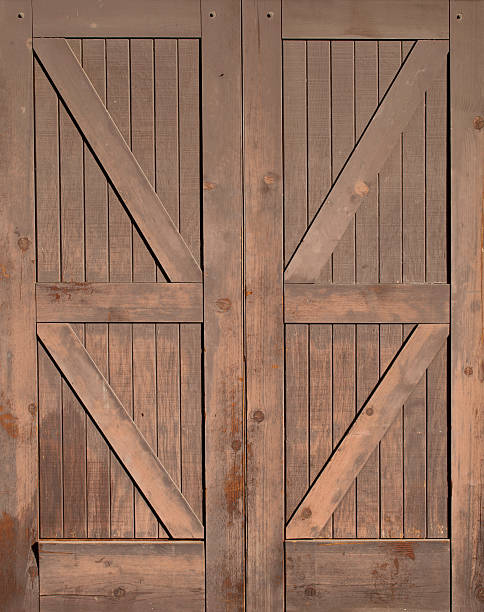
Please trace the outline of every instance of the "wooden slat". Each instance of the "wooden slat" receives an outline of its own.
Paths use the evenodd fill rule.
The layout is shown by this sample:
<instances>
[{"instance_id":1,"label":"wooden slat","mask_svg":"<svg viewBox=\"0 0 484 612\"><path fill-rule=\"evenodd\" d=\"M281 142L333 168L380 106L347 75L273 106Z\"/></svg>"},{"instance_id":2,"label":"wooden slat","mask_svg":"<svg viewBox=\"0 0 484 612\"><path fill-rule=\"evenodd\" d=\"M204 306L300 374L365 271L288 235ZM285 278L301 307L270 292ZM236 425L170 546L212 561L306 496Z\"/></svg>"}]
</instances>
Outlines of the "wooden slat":
<instances>
[{"instance_id":1,"label":"wooden slat","mask_svg":"<svg viewBox=\"0 0 484 612\"><path fill-rule=\"evenodd\" d=\"M119 323L128 322L139 323L172 322L199 322L203 321L202 285L198 283L113 283L37 283L36 289L37 303L37 322L108 322Z\"/></svg>"},{"instance_id":2,"label":"wooden slat","mask_svg":"<svg viewBox=\"0 0 484 612\"><path fill-rule=\"evenodd\" d=\"M329 541L302 541L286 542L286 558L287 576L286 581L287 611L294 612L302 610L336 612L365 611L374 612L378 610L395 611L407 610L420 611L426 610L443 612L450 609L449 593L450 547L448 540L400 540L380 541L376 540L356 541L333 540Z\"/></svg>"},{"instance_id":3,"label":"wooden slat","mask_svg":"<svg viewBox=\"0 0 484 612\"><path fill-rule=\"evenodd\" d=\"M199 281L201 277L200 269L139 165L75 57L63 39L36 39L34 45L36 53L99 160L127 207L151 248L172 281Z\"/></svg>"},{"instance_id":4,"label":"wooden slat","mask_svg":"<svg viewBox=\"0 0 484 612\"><path fill-rule=\"evenodd\" d=\"M472 612L482 610L484 599L484 558L482 513L484 494L484 426L483 403L484 359L483 235L484 133L482 127L484 100L484 81L476 76L484 50L484 39L481 34L484 26L484 3L470 0L452 0L450 15L451 28L450 105L452 144L451 162L452 240L451 276L452 280L451 317L453 324L451 342L451 467L452 489L451 515L452 537L452 609Z\"/></svg>"},{"instance_id":5,"label":"wooden slat","mask_svg":"<svg viewBox=\"0 0 484 612\"><path fill-rule=\"evenodd\" d=\"M0 595L1 607L7 612L22 610L33 612L38 609L38 574L33 546L38 537L38 526L37 379L34 290L36 247L33 164L33 70L31 50L26 42L31 37L32 17L29 4L24 6L21 20L17 17L19 9L7 0L0 1L0 77L2 85L0 93L0 107L2 111L2 137L0 141L0 188L2 195L0 203L0 238L2 254L0 264L0 301L1 307L0 330L0 441L2 452L2 460L0 468Z\"/></svg>"},{"instance_id":6,"label":"wooden slat","mask_svg":"<svg viewBox=\"0 0 484 612\"><path fill-rule=\"evenodd\" d=\"M39 324L37 328L39 337L51 356L57 364L124 465L157 514L163 521L174 537L201 537L204 529L186 501L110 387L68 324Z\"/></svg>"},{"instance_id":7,"label":"wooden slat","mask_svg":"<svg viewBox=\"0 0 484 612\"><path fill-rule=\"evenodd\" d=\"M247 610L283 610L284 467L284 340L283 317L283 262L282 107L281 1L249 0L243 4L243 62L245 167L244 172L245 218L245 251L247 402L247 498Z\"/></svg>"},{"instance_id":8,"label":"wooden slat","mask_svg":"<svg viewBox=\"0 0 484 612\"><path fill-rule=\"evenodd\" d=\"M101 5L95 0L85 0L79 6L56 0L33 0L34 17L34 36L45 37L80 37L84 38L149 37L165 37L200 36L200 9L198 0L179 0L175 3L170 0L143 0L135 5L127 1L105 0Z\"/></svg>"},{"instance_id":9,"label":"wooden slat","mask_svg":"<svg viewBox=\"0 0 484 612\"><path fill-rule=\"evenodd\" d=\"M244 403L245 382L242 277L243 252L242 149L241 28L241 3L237 0L203 0L201 4L203 33L201 47L202 80L203 174L204 326L205 483L206 491L205 512L206 522L206 610L237 612L245 605ZM221 99L224 109L221 113Z\"/></svg>"},{"instance_id":10,"label":"wooden slat","mask_svg":"<svg viewBox=\"0 0 484 612\"><path fill-rule=\"evenodd\" d=\"M317 282L323 268L353 218L356 211L369 193L376 189L375 175L392 152L397 142L400 133L410 120L423 92L442 68L446 60L447 43L443 41L418 41L415 46L350 157L342 172L313 221L287 267L285 277L288 282Z\"/></svg>"},{"instance_id":11,"label":"wooden slat","mask_svg":"<svg viewBox=\"0 0 484 612\"><path fill-rule=\"evenodd\" d=\"M285 283L285 323L402 323L407 322L430 323L449 323L449 308L450 291L448 284L418 285L407 284L343 285L326 286L311 284L295 284Z\"/></svg>"},{"instance_id":12,"label":"wooden slat","mask_svg":"<svg viewBox=\"0 0 484 612\"><path fill-rule=\"evenodd\" d=\"M324 526L374 449L392 423L402 405L422 377L429 364L448 336L448 325L420 325L403 348L369 399L328 463L314 483L287 527L287 537L292 538L318 537L320 530Z\"/></svg>"},{"instance_id":13,"label":"wooden slat","mask_svg":"<svg viewBox=\"0 0 484 612\"><path fill-rule=\"evenodd\" d=\"M104 541L45 541L39 542L39 566L41 579L40 612L59 612L67 609L77 612L91 611L95 612L112 610L117 608L137 612L148 610L175 610L204 611L204 547L202 542L165 542L141 541L136 542Z\"/></svg>"},{"instance_id":14,"label":"wooden slat","mask_svg":"<svg viewBox=\"0 0 484 612\"><path fill-rule=\"evenodd\" d=\"M337 39L341 38L356 39L360 38L369 39L430 39L449 38L448 11L448 0L323 0L283 0L283 19L282 32L284 38L322 38Z\"/></svg>"}]
</instances>

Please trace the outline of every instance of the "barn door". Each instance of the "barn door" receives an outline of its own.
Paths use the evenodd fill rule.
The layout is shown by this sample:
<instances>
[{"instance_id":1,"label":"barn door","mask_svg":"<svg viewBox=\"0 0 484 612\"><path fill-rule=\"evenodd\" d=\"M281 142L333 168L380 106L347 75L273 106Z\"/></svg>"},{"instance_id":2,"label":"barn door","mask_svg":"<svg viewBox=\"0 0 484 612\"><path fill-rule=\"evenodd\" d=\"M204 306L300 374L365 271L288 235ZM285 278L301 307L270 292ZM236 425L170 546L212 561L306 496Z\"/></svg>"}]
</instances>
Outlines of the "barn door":
<instances>
[{"instance_id":1,"label":"barn door","mask_svg":"<svg viewBox=\"0 0 484 612\"><path fill-rule=\"evenodd\" d=\"M0 0L1 141L0 379L0 608L10 611L201 610L213 611L352 610L480 610L484 599L481 518L483 336L482 227L484 92L482 73L484 0L157 0L82 2Z\"/></svg>"}]
</instances>

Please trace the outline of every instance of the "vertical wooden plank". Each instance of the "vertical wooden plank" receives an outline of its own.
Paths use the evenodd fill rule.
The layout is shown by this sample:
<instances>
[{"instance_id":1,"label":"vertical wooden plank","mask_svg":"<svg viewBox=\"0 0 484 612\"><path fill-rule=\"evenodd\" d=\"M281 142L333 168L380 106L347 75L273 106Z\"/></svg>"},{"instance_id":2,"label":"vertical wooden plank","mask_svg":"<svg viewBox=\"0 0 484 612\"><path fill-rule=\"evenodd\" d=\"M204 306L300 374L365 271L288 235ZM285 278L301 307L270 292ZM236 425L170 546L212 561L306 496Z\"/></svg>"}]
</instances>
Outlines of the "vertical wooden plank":
<instances>
[{"instance_id":1,"label":"vertical wooden plank","mask_svg":"<svg viewBox=\"0 0 484 612\"><path fill-rule=\"evenodd\" d=\"M133 153L150 182L154 185L154 168L155 164L154 145L154 128L153 41L149 39L131 39L130 45L131 121L131 141ZM135 324L133 328L133 388L134 398L133 405L135 422L156 453L157 429L156 402L156 374L155 329L152 324ZM156 264L138 232L133 231L133 281L139 282L156 280ZM158 537L158 522L140 493L135 490L135 537Z\"/></svg>"},{"instance_id":2,"label":"vertical wooden plank","mask_svg":"<svg viewBox=\"0 0 484 612\"><path fill-rule=\"evenodd\" d=\"M201 0L202 48L203 216L204 291L205 465L205 542L206 610L233 611L244 609L245 593L245 556L244 459L245 438L244 423L244 386L242 278L243 218L241 160L242 140L241 26L241 3L237 0Z\"/></svg>"},{"instance_id":3,"label":"vertical wooden plank","mask_svg":"<svg viewBox=\"0 0 484 612\"><path fill-rule=\"evenodd\" d=\"M378 104L378 50L377 43L373 41L356 41L355 46L355 119L356 139L360 137ZM356 214L355 224L356 278L357 282L366 284L378 282L378 200L376 192L371 192ZM357 536L363 538L374 538L379 536L379 449L375 449L357 479ZM357 407L359 410L377 383L379 376L379 325L356 325L356 359Z\"/></svg>"},{"instance_id":4,"label":"vertical wooden plank","mask_svg":"<svg viewBox=\"0 0 484 612\"><path fill-rule=\"evenodd\" d=\"M310 458L310 468L309 481L312 483L331 454L333 446L332 426L332 399L333 395L332 360L332 326L323 324L309 325L309 352L310 368L309 372L310 384L310 404L309 419L310 427L309 436ZM321 531L321 537L332 537L332 522L331 519Z\"/></svg>"},{"instance_id":5,"label":"vertical wooden plank","mask_svg":"<svg viewBox=\"0 0 484 612\"><path fill-rule=\"evenodd\" d=\"M285 392L285 453L286 475L286 521L290 517L309 487L309 434L310 428L308 404L309 398L308 325L285 325L285 341L286 345L285 360L285 375L286 379Z\"/></svg>"},{"instance_id":6,"label":"vertical wooden plank","mask_svg":"<svg viewBox=\"0 0 484 612\"><path fill-rule=\"evenodd\" d=\"M31 46L32 19L30 5L24 6L21 18L16 3L4 0L0 4L1 32L0 56L1 100L3 131L0 147L1 222L0 237L2 248L0 259L0 294L2 303L0 357L0 442L2 450L2 461L0 469L0 568L0 600L6 612L21 610L30 612L38 609L38 588L37 567L32 547L38 536L37 511L37 439L35 297L34 291L35 271L34 189L33 172L33 62Z\"/></svg>"},{"instance_id":7,"label":"vertical wooden plank","mask_svg":"<svg viewBox=\"0 0 484 612\"><path fill-rule=\"evenodd\" d=\"M81 282L85 280L84 260L85 256L84 245L84 175L82 138L63 105L59 104L60 201L61 229L61 280L67 282ZM86 459L86 413L64 380L62 389L63 401L63 441L64 537L87 537ZM72 39L69 43L78 60L81 61L81 41ZM84 325L77 325L72 327L83 342L84 336Z\"/></svg>"},{"instance_id":8,"label":"vertical wooden plank","mask_svg":"<svg viewBox=\"0 0 484 612\"><path fill-rule=\"evenodd\" d=\"M246 230L245 234L247 401L247 606L248 610L283 609L284 593L284 560L283 550L284 528L284 465L283 442L284 393L283 272L282 111L281 93L282 75L281 1L247 0L243 5L244 149L245 153L244 182Z\"/></svg>"},{"instance_id":9,"label":"vertical wooden plank","mask_svg":"<svg viewBox=\"0 0 484 612\"><path fill-rule=\"evenodd\" d=\"M451 301L453 329L451 339L452 431L452 603L455 610L477 611L482 609L484 598L484 551L482 529L483 482L484 451L482 443L484 436L484 422L482 404L482 385L484 378L484 310L482 277L483 271L483 220L482 197L484 178L484 133L482 129L484 110L484 82L479 76L481 59L484 49L482 30L484 26L484 3L467 0L452 0L450 16L451 28L451 61L450 72L451 94L451 133L453 137L451 153L452 207L452 260L451 264L452 294Z\"/></svg>"},{"instance_id":10,"label":"vertical wooden plank","mask_svg":"<svg viewBox=\"0 0 484 612\"><path fill-rule=\"evenodd\" d=\"M426 279L428 283L438 283L447 282L447 101L447 70L443 70L427 91L426 108ZM447 451L448 428L447 399L447 347L444 346L427 370L427 538L446 538L448 533L448 474Z\"/></svg>"},{"instance_id":11,"label":"vertical wooden plank","mask_svg":"<svg viewBox=\"0 0 484 612\"><path fill-rule=\"evenodd\" d=\"M308 141L308 220L311 220L319 209L331 185L332 179L331 146L331 54L329 41L307 41L307 119ZM314 480L331 453L332 449L332 397L333 393L332 362L332 325L310 325L309 330L309 375L310 385L309 428L310 482ZM332 262L328 261L321 277L322 282L332 282ZM332 521L329 521L320 535L326 537L332 537Z\"/></svg>"},{"instance_id":12,"label":"vertical wooden plank","mask_svg":"<svg viewBox=\"0 0 484 612\"><path fill-rule=\"evenodd\" d=\"M58 102L56 94L40 66L36 61L34 67L35 89L35 133L36 169L36 212L37 234L37 279L41 282L55 282L60 280L60 234L59 199ZM63 533L62 442L62 402L60 378L59 373L42 347L38 347L39 422L39 532L41 537L62 537Z\"/></svg>"},{"instance_id":13,"label":"vertical wooden plank","mask_svg":"<svg viewBox=\"0 0 484 612\"><path fill-rule=\"evenodd\" d=\"M332 170L333 180L337 177L353 148L355 132L354 99L354 43L350 41L333 41L331 45L332 97ZM333 395L333 442L337 444L354 417L356 401L355 358L355 325L336 325L333 329ZM355 281L355 224L354 219L349 225L333 254L333 282L338 283L351 283ZM335 512L333 518L334 537L356 537L356 487L354 483Z\"/></svg>"},{"instance_id":14,"label":"vertical wooden plank","mask_svg":"<svg viewBox=\"0 0 484 612\"><path fill-rule=\"evenodd\" d=\"M425 200L425 93L402 137L402 279L404 283L425 283L426 217ZM426 533L426 383L425 377L419 383L405 403L403 415L403 426L404 438L403 442L404 506L404 536L408 538L424 538ZM402 43L402 58L405 58L414 43L407 41ZM410 324L404 326L404 337L408 335L414 326Z\"/></svg>"},{"instance_id":15,"label":"vertical wooden plank","mask_svg":"<svg viewBox=\"0 0 484 612\"><path fill-rule=\"evenodd\" d=\"M109 276L108 263L108 217L107 184L102 171L88 148L84 144L84 201L85 223L85 277L87 282L106 282ZM87 418L87 460L86 464L87 476L87 515L89 537L110 537L110 451L102 436L92 421ZM106 89L105 42L101 39L83 40L82 49L83 68L101 99L106 103ZM86 348L104 375L108 377L108 333L107 324L86 324L85 331Z\"/></svg>"},{"instance_id":16,"label":"vertical wooden plank","mask_svg":"<svg viewBox=\"0 0 484 612\"><path fill-rule=\"evenodd\" d=\"M379 222L380 254L379 259L380 283L401 282L402 278L401 175L401 139L395 142L395 148L379 174ZM380 443L381 537L403 537L403 440L402 431L403 427L402 416L398 416ZM401 43L396 41L384 41L379 43L379 98L382 98L400 66L401 60ZM402 325L380 325L380 375L384 372L402 343Z\"/></svg>"},{"instance_id":17,"label":"vertical wooden plank","mask_svg":"<svg viewBox=\"0 0 484 612\"><path fill-rule=\"evenodd\" d=\"M129 56L129 41L120 39L105 40L106 50L106 104L109 112L127 143L130 143ZM132 223L113 189L108 187L109 219L108 236L109 242L109 281L114 282L130 282L132 278ZM109 360L109 382L129 414L133 416L132 393L132 326L128 324L109 324L108 354ZM110 477L111 537L134 537L134 490L130 479L116 457L111 452Z\"/></svg>"}]
</instances>

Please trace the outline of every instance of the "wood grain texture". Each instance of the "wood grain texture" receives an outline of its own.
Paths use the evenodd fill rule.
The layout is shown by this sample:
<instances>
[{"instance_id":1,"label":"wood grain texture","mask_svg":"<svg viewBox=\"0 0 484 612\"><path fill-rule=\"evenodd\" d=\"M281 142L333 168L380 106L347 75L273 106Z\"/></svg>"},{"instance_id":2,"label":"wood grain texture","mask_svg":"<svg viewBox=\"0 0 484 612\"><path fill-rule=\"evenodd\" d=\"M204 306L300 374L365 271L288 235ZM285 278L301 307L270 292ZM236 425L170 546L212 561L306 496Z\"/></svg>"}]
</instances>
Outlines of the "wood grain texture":
<instances>
[{"instance_id":1,"label":"wood grain texture","mask_svg":"<svg viewBox=\"0 0 484 612\"><path fill-rule=\"evenodd\" d=\"M133 155L86 75L65 41L61 39L35 39L35 51L86 138L151 248L172 281L199 281L201 276L200 269L163 205L152 188L148 179ZM136 45L144 42L138 40Z\"/></svg>"},{"instance_id":2,"label":"wood grain texture","mask_svg":"<svg viewBox=\"0 0 484 612\"><path fill-rule=\"evenodd\" d=\"M426 369L448 336L448 325L420 325L403 348L371 396L321 473L315 481L296 512L288 524L286 532L288 538L301 538L318 537L320 532L375 448L393 422L400 408L424 374Z\"/></svg>"},{"instance_id":3,"label":"wood grain texture","mask_svg":"<svg viewBox=\"0 0 484 612\"><path fill-rule=\"evenodd\" d=\"M449 540L381 540L356 541L333 540L329 541L302 541L286 542L287 582L286 586L287 610L293 612L303 610L336 612L345 611L408 610L414 612L425 610L443 612L450 609L449 593L450 549Z\"/></svg>"},{"instance_id":4,"label":"wood grain texture","mask_svg":"<svg viewBox=\"0 0 484 612\"><path fill-rule=\"evenodd\" d=\"M472 612L482 610L484 599L484 546L482 512L484 496L484 439L483 396L484 366L483 233L484 133L481 128L484 103L484 84L481 78L475 78L484 49L484 40L481 34L484 23L484 3L462 0L452 0L451 5L451 61L450 65L452 154L451 158L452 202L452 252L451 271L452 285L451 308L453 325L451 341L451 403L452 453L451 466L452 488L451 516L452 534L452 609Z\"/></svg>"},{"instance_id":5,"label":"wood grain texture","mask_svg":"<svg viewBox=\"0 0 484 612\"><path fill-rule=\"evenodd\" d=\"M39 542L39 567L41 580L40 607L41 612L58 612L68 609L77 612L88 610L95 612L119 609L139 612L149 610L175 610L204 611L204 542L164 542L142 541L135 542L103 541L45 541Z\"/></svg>"},{"instance_id":6,"label":"wood grain texture","mask_svg":"<svg viewBox=\"0 0 484 612\"><path fill-rule=\"evenodd\" d=\"M450 288L445 284L409 284L341 285L327 286L312 284L296 284L286 283L284 306L286 323L402 323L406 322L423 323L448 323L450 314L449 310Z\"/></svg>"},{"instance_id":7,"label":"wood grain texture","mask_svg":"<svg viewBox=\"0 0 484 612\"><path fill-rule=\"evenodd\" d=\"M36 250L34 221L33 130L33 69L31 48L28 43L31 39L32 17L30 7L25 5L21 20L17 17L18 9L13 1L3 0L0 4L1 40L0 47L0 75L1 81L0 106L2 114L2 138L0 142L0 168L1 210L0 241L2 245L0 260L0 333L2 340L0 344L0 441L3 459L0 470L0 599L2 608L7 612L22 610L33 612L38 607L38 572L32 547L38 536L38 507L37 392L37 375L35 325L35 302L34 291Z\"/></svg>"},{"instance_id":8,"label":"wood grain texture","mask_svg":"<svg viewBox=\"0 0 484 612\"><path fill-rule=\"evenodd\" d=\"M144 0L136 5L126 2L118 2L114 0L105 0L102 5L94 0L86 0L79 6L56 0L33 0L34 20L34 36L49 37L115 38L120 37L192 37L200 36L200 8L198 0L179 0L175 3L170 0Z\"/></svg>"},{"instance_id":9,"label":"wood grain texture","mask_svg":"<svg viewBox=\"0 0 484 612\"><path fill-rule=\"evenodd\" d=\"M203 317L202 285L198 283L112 283L37 283L36 289L38 322L108 322L117 323L130 322L134 323L179 322L201 322Z\"/></svg>"},{"instance_id":10,"label":"wood grain texture","mask_svg":"<svg viewBox=\"0 0 484 612\"><path fill-rule=\"evenodd\" d=\"M287 267L285 275L286 282L317 282L326 263L340 241L352 220L357 209L377 187L375 176L394 149L400 133L410 120L423 92L442 68L446 60L447 43L443 41L418 41L415 46L346 163L342 172L308 229ZM340 163L339 169L342 165L345 158Z\"/></svg>"},{"instance_id":11,"label":"wood grain texture","mask_svg":"<svg viewBox=\"0 0 484 612\"><path fill-rule=\"evenodd\" d=\"M243 33L244 148L245 154L244 181L245 207L245 282L247 386L247 591L246 605L249 610L282 609L284 576L283 542L284 538L284 450L283 446L284 392L283 266L282 103L281 3L264 0L249 0L243 3Z\"/></svg>"},{"instance_id":12,"label":"wood grain texture","mask_svg":"<svg viewBox=\"0 0 484 612\"><path fill-rule=\"evenodd\" d=\"M203 527L137 427L127 413L110 387L69 325L65 324L39 324L37 330L40 339L79 397L105 437L145 496L174 537L202 537Z\"/></svg>"},{"instance_id":13,"label":"wood grain texture","mask_svg":"<svg viewBox=\"0 0 484 612\"><path fill-rule=\"evenodd\" d=\"M205 437L206 537L206 607L216 612L244 610L245 594L245 554L244 463L245 459L244 390L245 384L242 276L243 264L242 137L241 28L241 3L236 0L203 0L201 4L203 33L201 46L202 80L203 172L204 346Z\"/></svg>"},{"instance_id":14,"label":"wood grain texture","mask_svg":"<svg viewBox=\"0 0 484 612\"><path fill-rule=\"evenodd\" d=\"M282 32L284 38L321 38L338 39L342 38L355 39L361 38L368 39L430 39L449 38L448 0L327 0L323 2L316 0L283 0L283 17Z\"/></svg>"}]
</instances>

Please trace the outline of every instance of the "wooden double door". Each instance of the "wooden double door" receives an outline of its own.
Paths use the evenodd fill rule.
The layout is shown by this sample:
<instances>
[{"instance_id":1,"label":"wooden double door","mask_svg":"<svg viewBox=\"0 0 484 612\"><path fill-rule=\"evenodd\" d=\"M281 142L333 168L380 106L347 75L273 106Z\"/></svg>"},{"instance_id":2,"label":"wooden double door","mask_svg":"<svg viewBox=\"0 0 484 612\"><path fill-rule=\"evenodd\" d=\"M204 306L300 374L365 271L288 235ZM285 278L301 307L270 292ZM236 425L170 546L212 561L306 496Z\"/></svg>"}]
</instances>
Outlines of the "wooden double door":
<instances>
[{"instance_id":1,"label":"wooden double door","mask_svg":"<svg viewBox=\"0 0 484 612\"><path fill-rule=\"evenodd\" d=\"M118 2L33 0L32 6L1 0L2 217L0 391L0 537L0 609L9 611L186 610L482 610L482 390L483 373L482 226L484 86L479 63L483 51L484 3L479 0L200 0Z\"/></svg>"}]
</instances>

